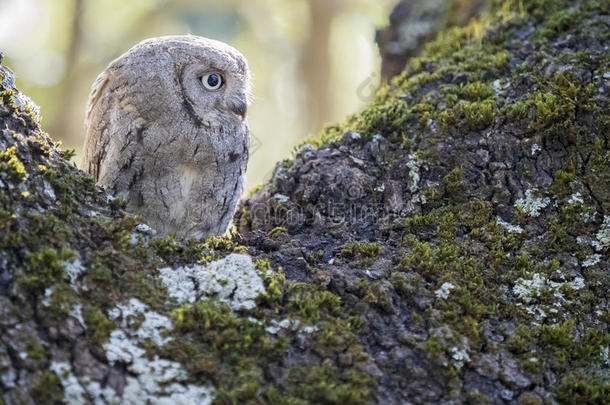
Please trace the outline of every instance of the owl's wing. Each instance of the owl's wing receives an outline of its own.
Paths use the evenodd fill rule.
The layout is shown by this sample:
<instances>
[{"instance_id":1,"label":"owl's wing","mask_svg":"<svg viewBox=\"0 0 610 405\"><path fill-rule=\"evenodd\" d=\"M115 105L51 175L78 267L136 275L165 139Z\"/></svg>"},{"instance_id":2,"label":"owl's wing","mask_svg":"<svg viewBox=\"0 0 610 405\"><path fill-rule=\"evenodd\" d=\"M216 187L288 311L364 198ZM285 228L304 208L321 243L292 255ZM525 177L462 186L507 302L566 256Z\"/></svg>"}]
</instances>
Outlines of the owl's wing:
<instances>
[{"instance_id":1,"label":"owl's wing","mask_svg":"<svg viewBox=\"0 0 610 405\"><path fill-rule=\"evenodd\" d=\"M105 149L105 145L109 141L106 139L101 139L107 136L103 130L104 113L103 108L97 108L108 84L111 76L105 71L98 76L92 86L88 101L85 117L85 126L86 136L83 148L83 157L81 163L81 168L99 181L99 168L101 161L104 157Z\"/></svg>"}]
</instances>

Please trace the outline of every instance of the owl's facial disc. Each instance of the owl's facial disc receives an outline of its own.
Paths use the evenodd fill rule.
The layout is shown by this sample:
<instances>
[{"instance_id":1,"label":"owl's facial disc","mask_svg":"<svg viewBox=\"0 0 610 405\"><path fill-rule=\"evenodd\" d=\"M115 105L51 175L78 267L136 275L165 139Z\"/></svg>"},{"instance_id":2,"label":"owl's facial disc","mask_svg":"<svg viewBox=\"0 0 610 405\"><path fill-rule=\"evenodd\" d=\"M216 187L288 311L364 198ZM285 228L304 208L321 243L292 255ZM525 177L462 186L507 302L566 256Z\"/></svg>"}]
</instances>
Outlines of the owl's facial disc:
<instances>
[{"instance_id":1,"label":"owl's facial disc","mask_svg":"<svg viewBox=\"0 0 610 405\"><path fill-rule=\"evenodd\" d=\"M186 112L196 124L208 127L213 126L242 124L245 120L248 106L247 87L244 82L248 78L234 66L228 64L224 65L218 61L211 62L210 57L197 60L178 67L182 94L184 100L182 104Z\"/></svg>"}]
</instances>

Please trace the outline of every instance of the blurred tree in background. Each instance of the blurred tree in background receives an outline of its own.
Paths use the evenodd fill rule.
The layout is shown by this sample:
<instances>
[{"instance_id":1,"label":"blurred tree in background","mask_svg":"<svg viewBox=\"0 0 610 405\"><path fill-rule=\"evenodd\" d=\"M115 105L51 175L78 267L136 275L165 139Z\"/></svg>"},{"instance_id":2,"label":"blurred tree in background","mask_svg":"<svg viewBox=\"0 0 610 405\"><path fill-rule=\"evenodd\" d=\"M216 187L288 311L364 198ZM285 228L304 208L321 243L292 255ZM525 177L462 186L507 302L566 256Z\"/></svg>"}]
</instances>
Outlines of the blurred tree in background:
<instances>
[{"instance_id":1,"label":"blurred tree in background","mask_svg":"<svg viewBox=\"0 0 610 405\"><path fill-rule=\"evenodd\" d=\"M248 187L255 185L270 175L274 162L287 156L294 145L307 136L318 131L327 122L341 121L346 114L358 111L363 107L372 91L366 91L379 83L379 56L374 40L376 28L387 24L387 18L395 0L89 0L0 0L0 50L6 55L6 63L18 73L17 85L41 107L44 128L56 139L79 152L83 141L83 116L90 85L109 62L143 39L156 36L192 33L224 41L238 48L248 58L254 78L254 102L248 115L253 137L253 152L248 171Z\"/></svg>"}]
</instances>

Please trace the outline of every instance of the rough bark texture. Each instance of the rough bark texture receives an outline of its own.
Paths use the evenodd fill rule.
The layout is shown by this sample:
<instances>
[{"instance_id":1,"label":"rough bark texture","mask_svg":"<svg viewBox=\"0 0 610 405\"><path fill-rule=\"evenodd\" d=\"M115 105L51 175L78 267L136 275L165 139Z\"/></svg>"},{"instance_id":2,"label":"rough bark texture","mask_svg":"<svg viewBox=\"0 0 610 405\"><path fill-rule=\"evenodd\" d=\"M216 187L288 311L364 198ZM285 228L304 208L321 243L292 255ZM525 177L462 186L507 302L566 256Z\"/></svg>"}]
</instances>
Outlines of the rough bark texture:
<instances>
[{"instance_id":1,"label":"rough bark texture","mask_svg":"<svg viewBox=\"0 0 610 405\"><path fill-rule=\"evenodd\" d=\"M215 403L351 403L604 404L610 401L609 267L610 233L609 105L608 2L525 0L509 4L492 16L441 36L388 87L382 88L367 110L327 130L277 166L272 180L242 202L235 219L239 235L200 242L154 238L154 231L123 214L120 201L110 199L70 163L38 126L36 119L3 70L0 151L1 201L0 220L0 403L137 403L150 402Z\"/></svg>"},{"instance_id":2,"label":"rough bark texture","mask_svg":"<svg viewBox=\"0 0 610 405\"><path fill-rule=\"evenodd\" d=\"M402 0L393 10L390 16L390 25L377 31L376 38L382 57L381 75L384 80L390 79L403 71L409 59L420 55L426 44L436 37L440 32L454 26L461 27L467 24L473 17L478 16L489 8L491 0Z\"/></svg>"}]
</instances>

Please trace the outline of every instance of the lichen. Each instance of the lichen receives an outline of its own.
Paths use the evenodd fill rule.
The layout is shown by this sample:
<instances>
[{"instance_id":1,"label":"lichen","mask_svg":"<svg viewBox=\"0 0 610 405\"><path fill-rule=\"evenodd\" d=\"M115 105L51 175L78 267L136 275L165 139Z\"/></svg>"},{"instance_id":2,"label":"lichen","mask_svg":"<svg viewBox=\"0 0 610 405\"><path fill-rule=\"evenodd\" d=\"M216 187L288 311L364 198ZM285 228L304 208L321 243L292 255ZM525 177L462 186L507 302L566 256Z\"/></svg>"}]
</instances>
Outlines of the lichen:
<instances>
[{"instance_id":1,"label":"lichen","mask_svg":"<svg viewBox=\"0 0 610 405\"><path fill-rule=\"evenodd\" d=\"M550 198L541 196L540 195L537 190L530 189L525 191L525 197L518 199L515 203L515 207L520 211L531 217L536 217L540 215L542 210L548 206L551 202Z\"/></svg>"},{"instance_id":2,"label":"lichen","mask_svg":"<svg viewBox=\"0 0 610 405\"><path fill-rule=\"evenodd\" d=\"M232 254L220 260L210 263L205 266L196 265L191 267L181 267L174 269L167 267L159 270L162 282L168 290L169 295L179 303L192 303L203 296L214 297L228 304L233 310L252 309L256 305L254 301L260 293L265 293L263 281L257 273L250 257L246 255Z\"/></svg>"}]
</instances>

